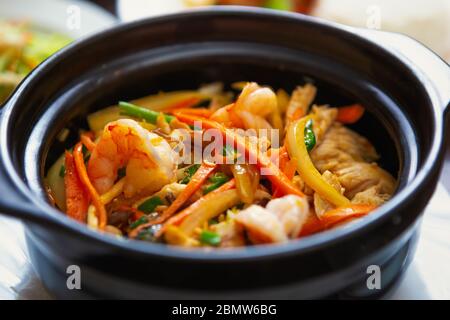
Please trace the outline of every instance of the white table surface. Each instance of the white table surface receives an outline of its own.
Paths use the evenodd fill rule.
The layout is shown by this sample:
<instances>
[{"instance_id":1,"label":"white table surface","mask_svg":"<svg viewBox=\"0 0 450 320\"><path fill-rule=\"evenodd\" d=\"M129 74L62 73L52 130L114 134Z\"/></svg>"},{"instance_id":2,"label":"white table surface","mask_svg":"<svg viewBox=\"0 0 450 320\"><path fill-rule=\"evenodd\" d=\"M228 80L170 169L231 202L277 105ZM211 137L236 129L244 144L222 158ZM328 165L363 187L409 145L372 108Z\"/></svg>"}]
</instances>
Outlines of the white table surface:
<instances>
[{"instance_id":1,"label":"white table surface","mask_svg":"<svg viewBox=\"0 0 450 320\"><path fill-rule=\"evenodd\" d=\"M421 234L416 255L399 286L390 297L390 299L450 299L450 195L441 182L426 210L421 228ZM0 216L0 299L51 299L51 295L45 289L36 275L30 262L24 240L23 226L20 222L6 218ZM133 20L126 14L130 14L123 5L126 1L119 1L119 12L125 20ZM450 161L444 169L446 179L450 179ZM174 6L178 0L170 0ZM149 0L132 0L136 2Z\"/></svg>"}]
</instances>

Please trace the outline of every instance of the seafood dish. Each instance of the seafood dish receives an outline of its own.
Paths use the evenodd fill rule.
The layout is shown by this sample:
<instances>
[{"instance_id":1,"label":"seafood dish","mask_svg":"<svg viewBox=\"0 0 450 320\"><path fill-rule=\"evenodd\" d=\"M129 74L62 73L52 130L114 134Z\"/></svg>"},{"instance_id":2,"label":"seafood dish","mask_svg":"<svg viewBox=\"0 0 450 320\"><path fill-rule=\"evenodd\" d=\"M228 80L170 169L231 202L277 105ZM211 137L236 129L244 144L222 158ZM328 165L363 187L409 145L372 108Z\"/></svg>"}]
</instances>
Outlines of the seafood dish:
<instances>
[{"instance_id":1,"label":"seafood dish","mask_svg":"<svg viewBox=\"0 0 450 320\"><path fill-rule=\"evenodd\" d=\"M317 105L315 101L318 89L311 82L298 86L290 93L282 88L277 89L251 82L238 82L226 87L221 83L212 83L193 90L163 92L101 109L87 116L88 128L80 129L78 143L65 146L67 150L48 170L45 179L49 197L54 204L71 218L93 229L118 237L188 247L227 248L251 245L284 243L348 224L369 214L391 198L396 189L396 179L376 163L381 157L369 140L349 127L365 115L365 107L359 104L340 106ZM66 127L57 138L64 142L70 131Z\"/></svg>"}]
</instances>

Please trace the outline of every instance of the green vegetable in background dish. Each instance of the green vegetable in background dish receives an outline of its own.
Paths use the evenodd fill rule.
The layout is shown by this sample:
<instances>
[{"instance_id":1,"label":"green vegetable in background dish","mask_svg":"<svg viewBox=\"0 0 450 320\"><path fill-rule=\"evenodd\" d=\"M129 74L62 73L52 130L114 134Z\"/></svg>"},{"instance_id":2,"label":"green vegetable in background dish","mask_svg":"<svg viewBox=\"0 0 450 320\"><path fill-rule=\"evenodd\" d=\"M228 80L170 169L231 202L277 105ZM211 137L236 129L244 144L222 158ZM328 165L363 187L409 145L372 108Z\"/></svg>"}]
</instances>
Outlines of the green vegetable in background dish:
<instances>
[{"instance_id":1,"label":"green vegetable in background dish","mask_svg":"<svg viewBox=\"0 0 450 320\"><path fill-rule=\"evenodd\" d=\"M0 103L4 101L14 89L23 79L30 72L39 64L61 48L73 41L64 35L39 30L23 22L16 22L0 21Z\"/></svg>"},{"instance_id":2,"label":"green vegetable in background dish","mask_svg":"<svg viewBox=\"0 0 450 320\"><path fill-rule=\"evenodd\" d=\"M291 0L267 0L264 6L271 9L282 10L284 10L289 11L293 9L292 2Z\"/></svg>"}]
</instances>

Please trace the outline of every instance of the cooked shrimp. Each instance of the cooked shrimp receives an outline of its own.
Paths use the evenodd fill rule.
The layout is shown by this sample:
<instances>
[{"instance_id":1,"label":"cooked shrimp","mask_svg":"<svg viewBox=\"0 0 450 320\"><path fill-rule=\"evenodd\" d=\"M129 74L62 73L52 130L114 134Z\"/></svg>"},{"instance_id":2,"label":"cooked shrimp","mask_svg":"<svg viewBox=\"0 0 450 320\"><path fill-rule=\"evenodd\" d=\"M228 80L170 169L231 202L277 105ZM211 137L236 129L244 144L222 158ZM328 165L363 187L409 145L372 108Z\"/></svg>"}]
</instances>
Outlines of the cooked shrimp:
<instances>
[{"instance_id":1,"label":"cooked shrimp","mask_svg":"<svg viewBox=\"0 0 450 320\"><path fill-rule=\"evenodd\" d=\"M285 234L291 238L295 238L299 233L308 215L309 210L309 206L308 201L304 198L299 197L294 195L288 195L281 198L270 200L265 209L277 216L284 228Z\"/></svg>"},{"instance_id":2,"label":"cooked shrimp","mask_svg":"<svg viewBox=\"0 0 450 320\"><path fill-rule=\"evenodd\" d=\"M236 222L244 227L251 242L255 244L269 243L286 242L288 239L282 224L276 215L269 211L258 205L253 205L243 210L238 213L235 218Z\"/></svg>"},{"instance_id":3,"label":"cooked shrimp","mask_svg":"<svg viewBox=\"0 0 450 320\"><path fill-rule=\"evenodd\" d=\"M275 93L269 88L264 88L255 83L249 83L243 88L242 92L236 102L235 110L238 112L241 111L246 111L258 116L265 117L272 113L277 107L277 97Z\"/></svg>"},{"instance_id":4,"label":"cooked shrimp","mask_svg":"<svg viewBox=\"0 0 450 320\"><path fill-rule=\"evenodd\" d=\"M117 121L107 124L95 148L92 152L88 165L88 174L94 186L99 193L103 194L111 189L118 176L118 170L122 168L126 168L125 182L123 190L125 197L129 198L137 195L147 195L159 190L165 185L173 181L176 177L177 154L171 150L170 146L164 139L157 135L148 131L139 125L136 121L128 119L122 119Z\"/></svg>"},{"instance_id":5,"label":"cooked shrimp","mask_svg":"<svg viewBox=\"0 0 450 320\"><path fill-rule=\"evenodd\" d=\"M290 238L294 238L299 234L304 223L309 213L309 205L307 200L294 195L289 195L284 197L272 200L267 205L265 209L257 205L253 205L238 213L235 218L236 222L244 227L250 239L253 243L266 243L285 242Z\"/></svg>"}]
</instances>

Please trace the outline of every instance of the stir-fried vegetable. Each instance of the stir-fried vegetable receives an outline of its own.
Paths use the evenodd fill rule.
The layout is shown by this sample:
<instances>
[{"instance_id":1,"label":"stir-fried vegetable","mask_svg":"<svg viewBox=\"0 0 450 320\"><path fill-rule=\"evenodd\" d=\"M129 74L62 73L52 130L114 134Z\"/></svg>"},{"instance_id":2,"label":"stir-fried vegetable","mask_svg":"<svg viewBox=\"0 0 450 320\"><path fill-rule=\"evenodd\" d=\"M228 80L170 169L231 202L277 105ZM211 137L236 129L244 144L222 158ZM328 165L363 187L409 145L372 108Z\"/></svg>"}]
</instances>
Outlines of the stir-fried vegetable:
<instances>
[{"instance_id":1,"label":"stir-fried vegetable","mask_svg":"<svg viewBox=\"0 0 450 320\"><path fill-rule=\"evenodd\" d=\"M308 116L292 124L288 129L287 136L288 148L290 156L297 164L297 171L308 186L309 186L321 196L336 206L344 206L348 205L350 201L338 192L324 180L321 175L315 167L310 158L308 152L305 142L305 131L306 125L312 117Z\"/></svg>"},{"instance_id":2,"label":"stir-fried vegetable","mask_svg":"<svg viewBox=\"0 0 450 320\"><path fill-rule=\"evenodd\" d=\"M102 109L87 116L87 121L90 129L94 132L98 132L102 131L107 124L125 117L117 106L107 107L109 108Z\"/></svg>"},{"instance_id":3,"label":"stir-fried vegetable","mask_svg":"<svg viewBox=\"0 0 450 320\"><path fill-rule=\"evenodd\" d=\"M76 168L74 158L69 152L66 152L65 157L65 163L66 173L64 177L65 186L66 194L66 210L68 216L72 218L81 222L86 222L88 205L88 196L81 181Z\"/></svg>"},{"instance_id":4,"label":"stir-fried vegetable","mask_svg":"<svg viewBox=\"0 0 450 320\"><path fill-rule=\"evenodd\" d=\"M150 110L125 102L119 102L119 107L122 114L128 116L134 117L145 120L146 121L152 124L157 124L157 120L158 116L162 113ZM174 119L174 117L169 115L164 115L165 120L169 123Z\"/></svg>"},{"instance_id":5,"label":"stir-fried vegetable","mask_svg":"<svg viewBox=\"0 0 450 320\"><path fill-rule=\"evenodd\" d=\"M205 244L213 246L217 246L219 245L221 241L221 237L217 233L206 230L202 231L199 237L201 242Z\"/></svg>"},{"instance_id":6,"label":"stir-fried vegetable","mask_svg":"<svg viewBox=\"0 0 450 320\"><path fill-rule=\"evenodd\" d=\"M49 169L46 177L45 182L49 191L49 197L53 200L57 207L66 212L66 206L65 185L64 178L66 170L65 167L65 153L58 158L58 159Z\"/></svg>"},{"instance_id":7,"label":"stir-fried vegetable","mask_svg":"<svg viewBox=\"0 0 450 320\"><path fill-rule=\"evenodd\" d=\"M133 222L129 225L130 229L135 229L135 228L148 222L148 220L147 216L143 216L141 217L135 221Z\"/></svg>"},{"instance_id":8,"label":"stir-fried vegetable","mask_svg":"<svg viewBox=\"0 0 450 320\"><path fill-rule=\"evenodd\" d=\"M79 143L75 147L73 152L75 163L76 169L82 183L89 193L96 210L96 214L99 222L99 229L105 229L107 222L107 215L106 210L102 201L98 193L92 184L87 173L85 165L82 145L83 144Z\"/></svg>"},{"instance_id":9,"label":"stir-fried vegetable","mask_svg":"<svg viewBox=\"0 0 450 320\"><path fill-rule=\"evenodd\" d=\"M180 182L182 184L188 184L192 177L200 167L200 164L195 164L188 167L184 170L184 176Z\"/></svg>"},{"instance_id":10,"label":"stir-fried vegetable","mask_svg":"<svg viewBox=\"0 0 450 320\"><path fill-rule=\"evenodd\" d=\"M206 194L214 190L215 190L225 183L231 179L226 175L223 173L219 172L210 177L209 180L210 184L203 189L203 193Z\"/></svg>"},{"instance_id":11,"label":"stir-fried vegetable","mask_svg":"<svg viewBox=\"0 0 450 320\"><path fill-rule=\"evenodd\" d=\"M180 225L180 229L187 235L191 235L197 227L198 227L209 221L210 219L215 217L221 213L239 204L240 200L238 193L236 189L232 189L218 193L211 193L211 196L207 198L203 201L197 204L195 212L186 217Z\"/></svg>"},{"instance_id":12,"label":"stir-fried vegetable","mask_svg":"<svg viewBox=\"0 0 450 320\"><path fill-rule=\"evenodd\" d=\"M207 195L201 198L187 208L171 218L167 220L160 232L161 233L170 225L179 225L184 219L193 214L200 208L205 206L209 202L217 195L229 190L235 188L235 180L233 179L228 182L217 189L213 191Z\"/></svg>"},{"instance_id":13,"label":"stir-fried vegetable","mask_svg":"<svg viewBox=\"0 0 450 320\"><path fill-rule=\"evenodd\" d=\"M79 130L79 142L61 157L49 169L46 178L50 199L72 219L85 223L89 227L119 237L197 248L221 248L274 243L282 243L336 227L366 215L389 199L395 189L395 180L375 163L379 156L369 141L344 126L359 120L365 110L359 105L337 108L314 105L317 88L310 83L297 87L291 94L282 89L276 91L253 82L233 83L231 88L241 91L234 99L217 83L205 86L196 91L179 91L153 95L96 111L88 116L89 131ZM70 140L67 129L58 136L59 144ZM0 68L5 64L4 59L0 61Z\"/></svg>"},{"instance_id":14,"label":"stir-fried vegetable","mask_svg":"<svg viewBox=\"0 0 450 320\"><path fill-rule=\"evenodd\" d=\"M174 214L198 189L200 189L203 184L210 175L210 174L216 170L217 165L205 162L204 162L195 173L192 177L187 186L183 191L171 205L162 215L160 219L162 223L168 218Z\"/></svg>"},{"instance_id":15,"label":"stir-fried vegetable","mask_svg":"<svg viewBox=\"0 0 450 320\"><path fill-rule=\"evenodd\" d=\"M175 200L161 215L161 216L141 226L143 228L156 224L163 223L174 214L177 210L181 208L184 203L198 190L199 190L210 174L215 170L217 166L215 164L211 164L204 162L194 174L184 190L183 190ZM131 235L131 236L136 235L138 230Z\"/></svg>"},{"instance_id":16,"label":"stir-fried vegetable","mask_svg":"<svg viewBox=\"0 0 450 320\"><path fill-rule=\"evenodd\" d=\"M304 135L304 139L305 145L308 151L311 151L314 147L316 144L316 139L315 134L313 128L313 120L311 119L309 119L305 126Z\"/></svg>"},{"instance_id":17,"label":"stir-fried vegetable","mask_svg":"<svg viewBox=\"0 0 450 320\"><path fill-rule=\"evenodd\" d=\"M351 124L355 123L360 120L360 119L364 114L365 110L362 106L358 104L348 106L344 107L340 107L338 110L338 114L336 120L344 124Z\"/></svg>"},{"instance_id":18,"label":"stir-fried vegetable","mask_svg":"<svg viewBox=\"0 0 450 320\"><path fill-rule=\"evenodd\" d=\"M253 165L247 165L235 164L231 166L231 170L236 181L236 187L238 191L241 201L244 203L250 204L253 203L260 180L260 176L259 173Z\"/></svg>"},{"instance_id":19,"label":"stir-fried vegetable","mask_svg":"<svg viewBox=\"0 0 450 320\"><path fill-rule=\"evenodd\" d=\"M219 123L205 119L200 118L189 115L187 115L176 113L177 118L188 123L192 124L197 121L201 122L205 128L211 128L219 130L228 141L233 141L237 145L238 149L242 149L251 159L257 159L257 165L262 168L267 172L267 178L274 184L280 187L280 190L286 194L295 194L303 197L303 193L296 187L292 183L264 154L255 151L246 144L232 131L228 130Z\"/></svg>"},{"instance_id":20,"label":"stir-fried vegetable","mask_svg":"<svg viewBox=\"0 0 450 320\"><path fill-rule=\"evenodd\" d=\"M138 210L148 214L154 212L157 206L161 205L165 204L164 203L161 198L157 196L154 196L150 198L142 203L138 206Z\"/></svg>"},{"instance_id":21,"label":"stir-fried vegetable","mask_svg":"<svg viewBox=\"0 0 450 320\"><path fill-rule=\"evenodd\" d=\"M196 105L201 102L212 98L212 95L204 93L200 90L189 91L188 89L184 91L164 92L131 101L132 104L140 106L144 108L149 109L155 111L163 111L171 109L184 108L188 108Z\"/></svg>"},{"instance_id":22,"label":"stir-fried vegetable","mask_svg":"<svg viewBox=\"0 0 450 320\"><path fill-rule=\"evenodd\" d=\"M340 223L344 222L351 219L359 218L368 214L376 208L375 206L371 205L352 205L345 207L340 207L336 209L331 210L322 215L320 219L315 215L310 215L303 226L301 231L298 237L304 237L333 227Z\"/></svg>"}]
</instances>

